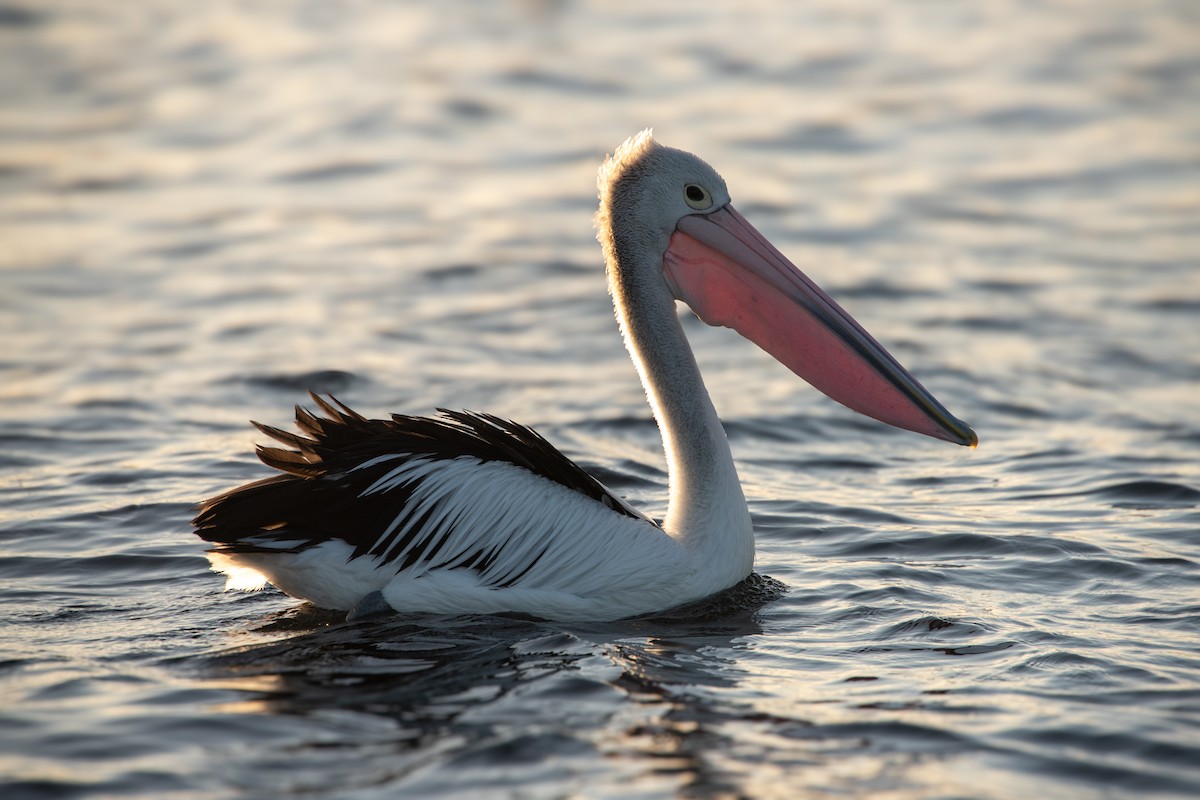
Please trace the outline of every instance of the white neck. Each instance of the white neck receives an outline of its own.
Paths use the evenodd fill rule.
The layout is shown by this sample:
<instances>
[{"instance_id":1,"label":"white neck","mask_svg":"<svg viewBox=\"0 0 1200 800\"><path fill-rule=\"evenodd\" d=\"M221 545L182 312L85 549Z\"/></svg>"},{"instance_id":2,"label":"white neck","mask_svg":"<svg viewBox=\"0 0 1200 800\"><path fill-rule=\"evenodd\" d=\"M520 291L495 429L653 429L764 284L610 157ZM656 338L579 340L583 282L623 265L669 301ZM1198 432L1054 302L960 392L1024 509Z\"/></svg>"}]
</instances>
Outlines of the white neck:
<instances>
[{"instance_id":1,"label":"white neck","mask_svg":"<svg viewBox=\"0 0 1200 800\"><path fill-rule=\"evenodd\" d=\"M626 346L636 366L661 433L668 467L670 494L664 529L686 547L694 566L693 578L709 586L705 593L735 583L748 575L753 565L754 539L750 517L726 437L676 313L675 304L660 277L662 264L640 264L631 271L618 254L623 248L616 246L610 253L609 276L610 290ZM630 273L651 278L630 279Z\"/></svg>"}]
</instances>

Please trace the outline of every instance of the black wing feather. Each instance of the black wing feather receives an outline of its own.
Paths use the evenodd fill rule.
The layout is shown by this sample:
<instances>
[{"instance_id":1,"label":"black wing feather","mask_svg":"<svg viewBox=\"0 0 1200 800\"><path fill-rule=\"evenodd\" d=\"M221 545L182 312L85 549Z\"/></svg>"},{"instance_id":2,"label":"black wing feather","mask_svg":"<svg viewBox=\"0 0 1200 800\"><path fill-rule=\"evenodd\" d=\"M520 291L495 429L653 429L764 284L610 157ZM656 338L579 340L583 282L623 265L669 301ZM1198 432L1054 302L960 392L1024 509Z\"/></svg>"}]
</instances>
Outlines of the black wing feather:
<instances>
[{"instance_id":1,"label":"black wing feather","mask_svg":"<svg viewBox=\"0 0 1200 800\"><path fill-rule=\"evenodd\" d=\"M258 446L258 456L265 464L283 473L239 487L202 503L194 520L198 535L224 552L295 552L330 539L342 539L354 548L352 559L369 553L406 568L423 559L433 562L451 531L419 524L411 526L403 537L397 535L411 514L417 513L410 500L418 487L415 481L370 495L363 492L408 459L445 460L468 457L482 461L508 462L599 501L615 512L646 521L532 429L492 415L441 409L438 417L394 415L389 420L367 419L336 399L310 395L324 416L318 416L298 405L296 409L297 434L253 422L262 433L289 448ZM486 570L497 554L479 551L440 566ZM374 458L380 462L363 467Z\"/></svg>"}]
</instances>

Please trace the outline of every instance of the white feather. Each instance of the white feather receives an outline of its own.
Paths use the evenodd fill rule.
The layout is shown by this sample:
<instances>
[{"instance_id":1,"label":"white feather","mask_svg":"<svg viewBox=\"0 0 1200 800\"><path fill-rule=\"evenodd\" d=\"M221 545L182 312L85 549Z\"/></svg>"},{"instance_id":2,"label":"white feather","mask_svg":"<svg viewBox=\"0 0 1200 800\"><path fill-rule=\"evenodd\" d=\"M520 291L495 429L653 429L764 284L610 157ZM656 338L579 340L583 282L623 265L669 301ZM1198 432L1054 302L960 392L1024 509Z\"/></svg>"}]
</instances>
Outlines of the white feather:
<instances>
[{"instance_id":1,"label":"white feather","mask_svg":"<svg viewBox=\"0 0 1200 800\"><path fill-rule=\"evenodd\" d=\"M266 580L287 593L301 596L325 608L350 609L365 595L378 589L392 607L402 611L486 613L505 611L581 619L611 619L694 599L680 594L685 552L681 544L650 523L614 512L596 500L511 464L464 457L446 461L418 460L390 472L386 482L392 488L416 480L407 522L395 535L399 540L428 508L435 511L426 521L433 531L453 531L432 561L424 558L398 573L399 553L386 560L368 554L352 559L353 547L336 539L293 552L212 553L213 568L228 573L227 588L257 588ZM493 562L484 572L453 567L480 550L497 554ZM383 491L383 478L367 491ZM511 586L498 585L519 574Z\"/></svg>"}]
</instances>

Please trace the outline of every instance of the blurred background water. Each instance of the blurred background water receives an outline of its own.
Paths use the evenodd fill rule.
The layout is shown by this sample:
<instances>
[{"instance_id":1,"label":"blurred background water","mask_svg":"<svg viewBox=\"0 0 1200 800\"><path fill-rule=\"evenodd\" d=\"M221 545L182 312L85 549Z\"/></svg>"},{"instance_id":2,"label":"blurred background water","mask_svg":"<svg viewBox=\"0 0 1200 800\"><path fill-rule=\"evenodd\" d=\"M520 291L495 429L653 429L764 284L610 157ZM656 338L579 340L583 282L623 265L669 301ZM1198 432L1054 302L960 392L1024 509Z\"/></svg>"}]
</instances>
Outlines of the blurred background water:
<instances>
[{"instance_id":1,"label":"blurred background water","mask_svg":"<svg viewBox=\"0 0 1200 800\"><path fill-rule=\"evenodd\" d=\"M420 2L4 0L0 17L0 793L5 799L98 796L199 797L1097 797L1196 796L1200 787L1200 6L1188 0L631 3L567 0ZM729 332L684 320L734 448L759 537L758 572L787 586L745 607L649 622L587 627L485 619L394 619L350 625L276 593L224 594L187 522L198 499L266 473L254 459L248 417L283 425L306 389L330 390L368 414L467 407L529 423L649 513L661 516L667 495L658 437L613 323L591 224L596 166L624 138L651 124L661 141L699 153L725 174L739 208L980 433L981 447L966 451L854 417Z\"/></svg>"}]
</instances>

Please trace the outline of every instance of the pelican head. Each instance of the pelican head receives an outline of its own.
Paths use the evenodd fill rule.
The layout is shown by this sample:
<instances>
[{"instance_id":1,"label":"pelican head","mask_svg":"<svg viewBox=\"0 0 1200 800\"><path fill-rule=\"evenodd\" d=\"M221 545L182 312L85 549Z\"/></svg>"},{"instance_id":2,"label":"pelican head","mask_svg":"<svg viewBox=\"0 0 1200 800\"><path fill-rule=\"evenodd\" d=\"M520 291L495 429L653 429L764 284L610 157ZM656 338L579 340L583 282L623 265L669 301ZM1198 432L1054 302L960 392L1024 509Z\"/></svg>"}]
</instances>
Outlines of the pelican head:
<instances>
[{"instance_id":1,"label":"pelican head","mask_svg":"<svg viewBox=\"0 0 1200 800\"><path fill-rule=\"evenodd\" d=\"M648 130L626 141L602 166L599 175L600 209L597 215L598 236L610 271L620 270L621 281L609 281L618 307L631 301L656 306L682 300L703 322L736 330L829 397L858 412L894 426L964 445L975 446L978 437L968 425L954 417L845 310L784 256L733 207L725 180L709 165L692 154L657 143Z\"/></svg>"}]
</instances>

